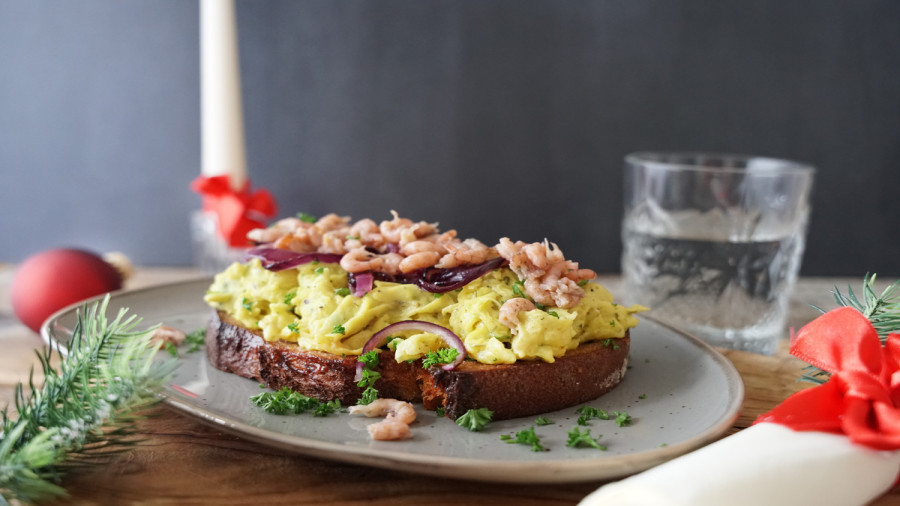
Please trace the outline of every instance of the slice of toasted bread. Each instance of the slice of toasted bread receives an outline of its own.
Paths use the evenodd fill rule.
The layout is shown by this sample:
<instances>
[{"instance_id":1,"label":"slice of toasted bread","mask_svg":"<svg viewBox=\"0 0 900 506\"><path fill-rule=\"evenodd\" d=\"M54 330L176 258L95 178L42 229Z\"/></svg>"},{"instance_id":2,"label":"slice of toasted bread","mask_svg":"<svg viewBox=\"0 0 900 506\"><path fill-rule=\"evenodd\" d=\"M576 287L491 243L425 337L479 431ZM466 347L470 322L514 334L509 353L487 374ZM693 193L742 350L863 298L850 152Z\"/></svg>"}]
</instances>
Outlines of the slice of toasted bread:
<instances>
[{"instance_id":1,"label":"slice of toasted bread","mask_svg":"<svg viewBox=\"0 0 900 506\"><path fill-rule=\"evenodd\" d=\"M437 367L423 368L420 361L396 363L390 350L382 350L377 369L382 377L374 384L381 397L422 403L426 409L443 408L447 416L454 420L470 409L486 407L494 412L493 419L498 420L536 415L569 407L593 400L615 387L623 379L626 369L630 340L628 333L624 338L583 344L551 363L538 360L522 361L512 364L489 365L467 360L450 372ZM207 353L212 364L219 369L259 381L273 389L287 388L324 401L339 399L344 406L356 404L363 390L354 382L357 356L340 356L323 352L304 350L289 342L266 342L258 331L247 329L219 310L210 320L206 336Z\"/></svg>"}]
</instances>

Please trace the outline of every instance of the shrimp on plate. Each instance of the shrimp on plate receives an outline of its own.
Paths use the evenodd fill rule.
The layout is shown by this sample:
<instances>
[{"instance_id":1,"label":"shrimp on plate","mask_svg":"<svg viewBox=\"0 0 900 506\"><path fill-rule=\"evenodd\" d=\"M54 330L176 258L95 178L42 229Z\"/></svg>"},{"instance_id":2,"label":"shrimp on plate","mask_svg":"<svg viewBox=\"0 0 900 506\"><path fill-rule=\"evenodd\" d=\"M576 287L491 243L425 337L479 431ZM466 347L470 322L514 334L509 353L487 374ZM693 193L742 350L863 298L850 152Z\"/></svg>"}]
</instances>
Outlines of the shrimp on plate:
<instances>
[{"instance_id":1,"label":"shrimp on plate","mask_svg":"<svg viewBox=\"0 0 900 506\"><path fill-rule=\"evenodd\" d=\"M385 419L377 423L369 425L367 429L372 439L379 440L398 440L412 437L412 433L408 426L416 420L415 407L410 403L394 399L379 398L367 405L359 405L351 406L348 410L350 414L360 415L368 417L374 417L385 416Z\"/></svg>"}]
</instances>

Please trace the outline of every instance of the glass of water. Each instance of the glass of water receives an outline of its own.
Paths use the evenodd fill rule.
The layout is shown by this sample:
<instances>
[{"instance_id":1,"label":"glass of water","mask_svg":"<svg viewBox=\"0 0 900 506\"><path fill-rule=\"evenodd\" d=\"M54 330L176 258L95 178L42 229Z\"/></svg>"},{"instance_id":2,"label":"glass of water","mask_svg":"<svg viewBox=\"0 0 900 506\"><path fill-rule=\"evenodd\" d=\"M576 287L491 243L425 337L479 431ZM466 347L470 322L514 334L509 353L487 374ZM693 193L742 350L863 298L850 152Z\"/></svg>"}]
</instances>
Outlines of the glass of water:
<instances>
[{"instance_id":1,"label":"glass of water","mask_svg":"<svg viewBox=\"0 0 900 506\"><path fill-rule=\"evenodd\" d=\"M647 306L655 318L684 330L715 346L769 354L775 352L784 333L790 293L797 277L804 247L815 168L803 163L770 158L725 154L662 152L633 153L625 157L625 179L622 265L625 300Z\"/></svg>"}]
</instances>

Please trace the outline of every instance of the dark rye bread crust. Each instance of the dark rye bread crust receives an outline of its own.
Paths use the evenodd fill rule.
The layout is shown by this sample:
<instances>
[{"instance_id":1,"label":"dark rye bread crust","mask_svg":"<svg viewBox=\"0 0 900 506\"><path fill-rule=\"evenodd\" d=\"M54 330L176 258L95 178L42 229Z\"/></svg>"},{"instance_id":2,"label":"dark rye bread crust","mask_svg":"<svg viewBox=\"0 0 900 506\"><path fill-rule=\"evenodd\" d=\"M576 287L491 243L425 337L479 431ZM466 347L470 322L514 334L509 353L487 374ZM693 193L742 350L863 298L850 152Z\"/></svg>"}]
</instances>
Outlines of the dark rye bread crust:
<instances>
[{"instance_id":1,"label":"dark rye bread crust","mask_svg":"<svg viewBox=\"0 0 900 506\"><path fill-rule=\"evenodd\" d=\"M599 342L585 343L549 364L540 360L494 365L466 361L450 372L438 367L423 369L420 361L396 363L390 350L381 350L378 369L382 376L375 385L381 397L421 403L427 409L444 408L446 415L454 420L470 409L486 407L494 412L493 420L531 416L570 407L593 400L615 387L624 377L631 338L627 335L614 341L614 346ZM212 315L207 328L206 345L209 361L219 369L258 381L273 389L287 387L304 395L324 400L339 399L344 406L356 404L362 392L355 382L356 356L343 357L324 352L302 350L296 344L285 342L266 343L258 331L246 329L220 310Z\"/></svg>"}]
</instances>

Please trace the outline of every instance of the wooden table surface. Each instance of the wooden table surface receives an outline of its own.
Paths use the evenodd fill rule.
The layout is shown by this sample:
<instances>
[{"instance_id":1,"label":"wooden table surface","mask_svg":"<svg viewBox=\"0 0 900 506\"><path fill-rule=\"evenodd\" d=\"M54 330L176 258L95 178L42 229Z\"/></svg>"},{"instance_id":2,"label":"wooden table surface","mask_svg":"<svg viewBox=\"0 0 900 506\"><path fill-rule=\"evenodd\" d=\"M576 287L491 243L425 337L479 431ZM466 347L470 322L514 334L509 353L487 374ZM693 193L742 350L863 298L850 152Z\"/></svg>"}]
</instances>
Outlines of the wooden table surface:
<instances>
[{"instance_id":1,"label":"wooden table surface","mask_svg":"<svg viewBox=\"0 0 900 506\"><path fill-rule=\"evenodd\" d=\"M497 484L443 479L296 456L234 437L163 406L153 408L151 417L140 423L140 431L147 441L105 465L72 473L61 483L72 495L58 504L223 504L269 504L404 505L433 504L478 505L573 505L598 487L602 482L544 485ZM778 354L770 356L723 350L741 373L747 391L742 410L731 432L747 427L760 414L768 410L795 391L809 385L795 381L805 364L787 354L785 342ZM44 346L39 336L18 322L11 308L8 294L15 266L0 263L0 407L10 402L16 383L26 380L31 367L38 367L33 349ZM799 283L791 305L790 325L798 328L818 314L809 304L828 309L835 305L830 291L836 286L845 292L848 284L858 291L862 279L832 279L804 278ZM126 284L126 290L200 276L194 269L139 268ZM900 504L900 486L872 504ZM600 280L614 292L619 280L614 276L605 276Z\"/></svg>"}]
</instances>

